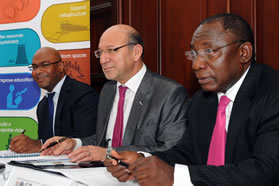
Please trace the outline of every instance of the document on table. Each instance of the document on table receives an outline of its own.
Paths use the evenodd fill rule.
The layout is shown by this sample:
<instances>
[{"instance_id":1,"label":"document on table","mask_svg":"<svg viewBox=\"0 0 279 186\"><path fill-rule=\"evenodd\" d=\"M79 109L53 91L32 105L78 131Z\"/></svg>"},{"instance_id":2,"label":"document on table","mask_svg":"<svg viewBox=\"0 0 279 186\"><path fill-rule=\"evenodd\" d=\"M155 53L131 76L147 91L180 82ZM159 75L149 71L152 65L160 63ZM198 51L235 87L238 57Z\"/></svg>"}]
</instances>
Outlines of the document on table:
<instances>
[{"instance_id":1,"label":"document on table","mask_svg":"<svg viewBox=\"0 0 279 186\"><path fill-rule=\"evenodd\" d=\"M39 156L41 155L35 156L19 156L1 157L1 155L7 154L7 151L0 151L0 160L7 163L11 161L21 162L24 161L26 163L32 164L36 166L45 165L57 165L61 164L66 165L77 165L77 163L75 163L71 162L67 155L53 156Z\"/></svg>"},{"instance_id":2,"label":"document on table","mask_svg":"<svg viewBox=\"0 0 279 186\"><path fill-rule=\"evenodd\" d=\"M41 158L25 160L19 160L13 161L23 164L28 164L40 167L47 166L59 166L74 165L78 166L78 163L72 162L70 160L67 156L65 157L64 155L63 157L59 156L54 157L46 156L41 156Z\"/></svg>"},{"instance_id":3,"label":"document on table","mask_svg":"<svg viewBox=\"0 0 279 186\"><path fill-rule=\"evenodd\" d=\"M96 168L90 168L70 169L46 169L53 171L62 173L62 174L71 179L85 184L91 186L102 186L106 185L115 186L138 186L138 183L132 181L126 182L120 182L115 178L108 172L107 171L105 167L98 167L100 168L94 167Z\"/></svg>"},{"instance_id":4,"label":"document on table","mask_svg":"<svg viewBox=\"0 0 279 186\"><path fill-rule=\"evenodd\" d=\"M55 174L38 171L31 169L24 168L20 167L13 167L9 177L5 184L5 186L23 186L21 185L28 186L26 185L31 186L29 185L36 186L55 186L59 185L76 186L85 186L68 178L63 176L59 176Z\"/></svg>"},{"instance_id":5,"label":"document on table","mask_svg":"<svg viewBox=\"0 0 279 186\"><path fill-rule=\"evenodd\" d=\"M86 168L60 169L50 169L48 168L43 170L47 170L55 172L61 173L70 179L85 184L89 186L102 186L106 185L115 186L138 186L138 183L133 182L131 181L123 183L124 182L120 182L115 178L108 172L107 171L105 167L96 167L92 168ZM39 156L35 157L13 158L0 158L0 161L3 161L8 162L12 160L21 161L26 160L35 160L35 162L42 162L47 163L45 162L51 160L55 161L69 158L65 155L61 155L59 156ZM30 162L34 163L34 161Z\"/></svg>"},{"instance_id":6,"label":"document on table","mask_svg":"<svg viewBox=\"0 0 279 186\"><path fill-rule=\"evenodd\" d=\"M10 150L2 150L4 151L0 151L0 158L14 158L25 157L29 157L40 156L40 153L17 153Z\"/></svg>"}]
</instances>

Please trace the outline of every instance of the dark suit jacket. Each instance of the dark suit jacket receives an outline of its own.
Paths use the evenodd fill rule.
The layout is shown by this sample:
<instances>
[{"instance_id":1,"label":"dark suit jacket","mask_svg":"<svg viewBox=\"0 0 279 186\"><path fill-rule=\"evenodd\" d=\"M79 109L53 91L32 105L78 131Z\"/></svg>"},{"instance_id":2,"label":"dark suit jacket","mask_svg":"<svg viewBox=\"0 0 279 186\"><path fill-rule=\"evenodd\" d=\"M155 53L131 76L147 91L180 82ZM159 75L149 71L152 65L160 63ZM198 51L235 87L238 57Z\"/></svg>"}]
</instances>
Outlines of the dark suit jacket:
<instances>
[{"instance_id":1,"label":"dark suit jacket","mask_svg":"<svg viewBox=\"0 0 279 186\"><path fill-rule=\"evenodd\" d=\"M93 88L86 84L72 79L67 75L66 78L62 86L57 105L55 119L55 136L81 137L85 137L96 133L96 122L98 102L98 94ZM43 136L43 132L47 126L48 108L47 99L45 96L40 102L37 108L38 125L38 133L39 139L45 140Z\"/></svg>"},{"instance_id":2,"label":"dark suit jacket","mask_svg":"<svg viewBox=\"0 0 279 186\"><path fill-rule=\"evenodd\" d=\"M188 94L183 86L174 81L147 70L137 91L128 120L123 140L123 146L117 148L118 151L129 150L133 150L138 151L138 150L150 152L156 150L165 150L176 144L177 142L182 136L184 132L186 124L186 112L188 100ZM106 147L107 145L105 141L107 127L112 107L116 92L116 81L111 81L106 83L101 92L100 97L100 103L98 109L97 131L95 135L81 140L83 145L96 145Z\"/></svg>"},{"instance_id":3,"label":"dark suit jacket","mask_svg":"<svg viewBox=\"0 0 279 186\"><path fill-rule=\"evenodd\" d=\"M160 153L153 153L157 156L171 164L177 163L189 165L189 169L191 180L194 185L278 185L279 173L279 76L278 72L267 66L252 63L251 67L238 92L232 109L227 138L225 157L225 166L206 166L209 147L215 123L218 104L217 94L200 91L195 94L192 99L188 115L189 119L187 131L180 142L174 147L168 151Z\"/></svg>"}]
</instances>

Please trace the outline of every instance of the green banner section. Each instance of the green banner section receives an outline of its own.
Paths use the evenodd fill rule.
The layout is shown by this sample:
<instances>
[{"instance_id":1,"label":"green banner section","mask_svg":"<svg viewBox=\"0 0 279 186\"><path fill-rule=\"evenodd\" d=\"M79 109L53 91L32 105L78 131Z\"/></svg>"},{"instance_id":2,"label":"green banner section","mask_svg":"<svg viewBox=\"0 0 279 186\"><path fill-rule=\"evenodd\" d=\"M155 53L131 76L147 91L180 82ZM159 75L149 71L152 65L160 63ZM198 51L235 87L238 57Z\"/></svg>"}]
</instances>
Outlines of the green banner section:
<instances>
[{"instance_id":1,"label":"green banner section","mask_svg":"<svg viewBox=\"0 0 279 186\"><path fill-rule=\"evenodd\" d=\"M24 133L27 137L28 136L33 139L37 139L38 137L38 125L36 121L31 118L25 117L0 117L0 150L7 150L9 147L10 142L13 137L19 135L25 128L26 132Z\"/></svg>"}]
</instances>

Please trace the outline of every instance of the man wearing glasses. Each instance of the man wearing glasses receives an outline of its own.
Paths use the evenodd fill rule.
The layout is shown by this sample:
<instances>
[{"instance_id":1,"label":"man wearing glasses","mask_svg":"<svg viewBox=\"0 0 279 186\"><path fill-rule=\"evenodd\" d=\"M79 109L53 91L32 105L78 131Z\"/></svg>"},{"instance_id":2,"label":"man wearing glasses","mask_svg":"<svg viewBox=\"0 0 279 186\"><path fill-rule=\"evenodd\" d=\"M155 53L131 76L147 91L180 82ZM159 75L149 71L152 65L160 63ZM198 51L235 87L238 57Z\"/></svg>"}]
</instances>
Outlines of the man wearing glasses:
<instances>
[{"instance_id":1,"label":"man wearing glasses","mask_svg":"<svg viewBox=\"0 0 279 186\"><path fill-rule=\"evenodd\" d=\"M193 35L190 47L192 51L186 52L187 59L192 62L192 69L202 89L193 95L187 114L188 122L187 129L183 137L177 145L164 152L152 152L153 156L145 157L135 152L120 152L110 151L112 156L129 164L128 170L113 160L106 160L105 164L110 172L121 181L125 181L129 179L136 179L141 186L150 185L173 185L177 186L200 185L278 185L279 163L279 72L269 67L255 62L253 33L248 23L241 17L231 14L221 14L207 18L201 22Z\"/></svg>"},{"instance_id":2,"label":"man wearing glasses","mask_svg":"<svg viewBox=\"0 0 279 186\"><path fill-rule=\"evenodd\" d=\"M38 152L41 148L42 142L44 142L48 139L56 135L71 137L86 137L95 134L98 100L98 94L93 88L86 84L75 80L66 75L64 68L64 64L58 51L53 48L47 47L43 47L36 52L32 61L32 65L28 67L32 72L32 77L38 84L40 88L45 89L47 93L40 102L37 107L38 127L38 140L34 140L22 134L13 138L10 145L10 149L16 152Z\"/></svg>"},{"instance_id":3,"label":"man wearing glasses","mask_svg":"<svg viewBox=\"0 0 279 186\"><path fill-rule=\"evenodd\" d=\"M96 57L100 59L100 63L107 79L112 80L105 84L100 94L100 98L97 121L96 135L86 138L81 138L82 146L68 155L74 161L83 161L104 160L105 156L106 150L110 151L111 147L118 151L129 150L140 150L149 152L154 151L160 151L168 149L177 143L181 138L186 126L186 114L188 99L188 95L184 87L176 82L152 72L147 68L143 61L143 42L138 32L133 28L127 25L114 25L106 30L102 35L99 42L99 46L95 53ZM66 139L65 141L44 151L42 155L52 154L57 155L66 152L72 151L75 147L79 146L80 140ZM43 148L47 147L51 142L56 141L58 137L51 138L44 144Z\"/></svg>"}]
</instances>

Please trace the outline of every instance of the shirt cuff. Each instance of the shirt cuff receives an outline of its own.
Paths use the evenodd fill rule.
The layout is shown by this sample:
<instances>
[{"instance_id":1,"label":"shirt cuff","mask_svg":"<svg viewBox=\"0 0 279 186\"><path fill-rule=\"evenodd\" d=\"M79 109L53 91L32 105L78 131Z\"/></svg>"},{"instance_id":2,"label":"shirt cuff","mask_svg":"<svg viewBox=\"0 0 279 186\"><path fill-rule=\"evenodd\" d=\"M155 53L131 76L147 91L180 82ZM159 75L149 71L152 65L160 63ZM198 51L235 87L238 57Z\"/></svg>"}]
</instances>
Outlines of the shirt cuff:
<instances>
[{"instance_id":1,"label":"shirt cuff","mask_svg":"<svg viewBox=\"0 0 279 186\"><path fill-rule=\"evenodd\" d=\"M141 154L145 157L153 156L152 155L152 154L147 152L139 151L136 152L140 154Z\"/></svg>"},{"instance_id":2,"label":"shirt cuff","mask_svg":"<svg viewBox=\"0 0 279 186\"><path fill-rule=\"evenodd\" d=\"M173 186L185 186L194 185L191 182L188 166L180 164L175 164L174 173L174 182Z\"/></svg>"},{"instance_id":3,"label":"shirt cuff","mask_svg":"<svg viewBox=\"0 0 279 186\"><path fill-rule=\"evenodd\" d=\"M72 138L76 141L76 145L73 150L73 151L82 146L82 141L78 138Z\"/></svg>"}]
</instances>

